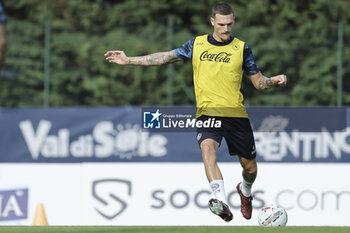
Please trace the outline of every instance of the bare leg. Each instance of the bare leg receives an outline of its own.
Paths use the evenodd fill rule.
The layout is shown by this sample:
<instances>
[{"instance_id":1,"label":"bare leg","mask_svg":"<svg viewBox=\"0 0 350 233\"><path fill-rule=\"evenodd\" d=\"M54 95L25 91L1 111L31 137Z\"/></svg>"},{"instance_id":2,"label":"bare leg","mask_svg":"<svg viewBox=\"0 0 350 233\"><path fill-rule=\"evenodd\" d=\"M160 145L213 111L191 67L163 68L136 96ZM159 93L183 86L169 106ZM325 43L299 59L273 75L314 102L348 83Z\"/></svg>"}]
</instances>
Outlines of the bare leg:
<instances>
[{"instance_id":1,"label":"bare leg","mask_svg":"<svg viewBox=\"0 0 350 233\"><path fill-rule=\"evenodd\" d=\"M241 211L243 215L246 219L250 219L252 215L252 202L253 198L251 194L251 189L252 185L256 178L257 174L257 168L256 159L250 160L244 158L240 156L239 155L239 159L243 170L242 174L243 178L243 182L239 183L236 188L239 194L241 201Z\"/></svg>"},{"instance_id":2,"label":"bare leg","mask_svg":"<svg viewBox=\"0 0 350 233\"><path fill-rule=\"evenodd\" d=\"M239 158L241 165L243 169L242 175L245 181L250 182L248 183L252 183L255 181L257 174L257 166L256 159L249 160L244 158L244 157L239 156Z\"/></svg>"},{"instance_id":3,"label":"bare leg","mask_svg":"<svg viewBox=\"0 0 350 233\"><path fill-rule=\"evenodd\" d=\"M212 139L208 138L203 141L200 145L200 147L202 152L202 156L205 168L206 175L209 182L211 182L214 180L223 180L223 177L221 172L217 164L217 152L219 147L219 143Z\"/></svg>"},{"instance_id":4,"label":"bare leg","mask_svg":"<svg viewBox=\"0 0 350 233\"><path fill-rule=\"evenodd\" d=\"M224 221L229 222L234 218L229 208L227 199L224 188L223 176L217 164L217 154L219 143L212 139L208 138L201 142L200 146L202 153L203 160L205 168L206 175L213 193L213 195L216 197L209 200L209 209L215 214L222 218Z\"/></svg>"}]
</instances>

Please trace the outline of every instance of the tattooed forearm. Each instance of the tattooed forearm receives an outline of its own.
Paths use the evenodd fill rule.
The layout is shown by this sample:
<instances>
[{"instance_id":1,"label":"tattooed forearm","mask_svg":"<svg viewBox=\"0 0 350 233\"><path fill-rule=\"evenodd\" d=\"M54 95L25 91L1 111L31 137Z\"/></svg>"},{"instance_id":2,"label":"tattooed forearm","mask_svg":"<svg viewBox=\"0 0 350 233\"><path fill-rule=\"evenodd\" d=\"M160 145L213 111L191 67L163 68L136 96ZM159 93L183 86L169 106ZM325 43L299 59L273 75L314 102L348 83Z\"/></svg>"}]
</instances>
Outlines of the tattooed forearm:
<instances>
[{"instance_id":1,"label":"tattooed forearm","mask_svg":"<svg viewBox=\"0 0 350 233\"><path fill-rule=\"evenodd\" d=\"M259 89L267 89L272 87L273 85L273 84L270 78L269 78L262 76L259 81L258 85Z\"/></svg>"},{"instance_id":2,"label":"tattooed forearm","mask_svg":"<svg viewBox=\"0 0 350 233\"><path fill-rule=\"evenodd\" d=\"M145 56L133 57L129 57L129 64L134 65L153 66L166 64L175 62L181 60L181 59L177 57L173 51L168 51L170 52L162 52L151 54Z\"/></svg>"}]
</instances>

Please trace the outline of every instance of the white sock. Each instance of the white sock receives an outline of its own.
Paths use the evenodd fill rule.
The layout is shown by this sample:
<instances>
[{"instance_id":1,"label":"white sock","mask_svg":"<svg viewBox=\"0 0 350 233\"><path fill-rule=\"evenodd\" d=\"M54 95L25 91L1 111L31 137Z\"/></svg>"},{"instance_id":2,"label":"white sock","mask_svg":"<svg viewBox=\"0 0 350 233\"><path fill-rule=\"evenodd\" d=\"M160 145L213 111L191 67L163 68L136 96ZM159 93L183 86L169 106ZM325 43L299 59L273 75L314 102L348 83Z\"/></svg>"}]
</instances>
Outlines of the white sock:
<instances>
[{"instance_id":1,"label":"white sock","mask_svg":"<svg viewBox=\"0 0 350 233\"><path fill-rule=\"evenodd\" d=\"M212 190L212 192L216 199L217 199L223 202L228 205L228 201L225 193L224 186L224 181L222 180L212 180L214 181L210 182L210 186Z\"/></svg>"},{"instance_id":2,"label":"white sock","mask_svg":"<svg viewBox=\"0 0 350 233\"><path fill-rule=\"evenodd\" d=\"M251 190L253 183L250 183L246 181L243 178L243 182L241 184L241 190L244 196L248 197L251 196Z\"/></svg>"}]
</instances>

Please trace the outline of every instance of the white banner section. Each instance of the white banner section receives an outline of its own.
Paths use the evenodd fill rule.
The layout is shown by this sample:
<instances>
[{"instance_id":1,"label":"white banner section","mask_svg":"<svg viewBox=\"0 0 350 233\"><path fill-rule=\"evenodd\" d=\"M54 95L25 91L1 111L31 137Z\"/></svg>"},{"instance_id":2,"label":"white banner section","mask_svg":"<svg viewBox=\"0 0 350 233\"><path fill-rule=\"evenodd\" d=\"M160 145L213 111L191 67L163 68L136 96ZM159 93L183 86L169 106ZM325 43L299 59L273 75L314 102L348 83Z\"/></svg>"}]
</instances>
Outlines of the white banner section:
<instances>
[{"instance_id":1,"label":"white banner section","mask_svg":"<svg viewBox=\"0 0 350 233\"><path fill-rule=\"evenodd\" d=\"M27 163L21 164L12 164L0 164L0 197L1 204L0 209L0 225L32 225L35 214L35 211L38 204L43 204L48 220L48 225L77 225L81 223L82 207L81 208L82 190L82 164L31 164ZM28 201L22 204L19 195L6 196L1 194L7 190L19 190L24 188L28 189ZM14 219L20 218L22 216L28 216L24 220L1 220L7 217Z\"/></svg>"},{"instance_id":2,"label":"white banner section","mask_svg":"<svg viewBox=\"0 0 350 233\"><path fill-rule=\"evenodd\" d=\"M203 165L199 163L153 163L149 164L101 164L97 165L89 164L84 166L84 209L83 224L100 225L219 225L257 225L257 215L260 208L270 203L275 203L285 207L289 216L288 225L349 225L348 212L350 205L350 196L349 165L337 164L260 164L258 177L254 185L253 216L249 221L243 218L240 212L240 200L235 188L237 183L241 181L241 168L239 164L220 164L225 180L226 191L234 217L233 222L227 223L211 213L207 206L208 201L211 196L208 183L205 177Z\"/></svg>"},{"instance_id":3,"label":"white banner section","mask_svg":"<svg viewBox=\"0 0 350 233\"><path fill-rule=\"evenodd\" d=\"M35 206L40 203L44 204L49 225L232 225L257 225L257 216L259 209L270 203L280 204L288 211L288 225L320 225L349 226L350 192L350 164L263 163L259 164L258 177L254 185L253 216L251 220L245 220L240 212L240 200L235 188L237 183L241 181L241 166L237 163L223 163L219 164L225 179L225 185L234 219L228 224L210 212L207 206L211 193L206 179L203 165L199 163L88 163L84 164L0 164L0 225L31 225L35 214ZM17 190L28 190L28 204L24 198Z\"/></svg>"}]
</instances>

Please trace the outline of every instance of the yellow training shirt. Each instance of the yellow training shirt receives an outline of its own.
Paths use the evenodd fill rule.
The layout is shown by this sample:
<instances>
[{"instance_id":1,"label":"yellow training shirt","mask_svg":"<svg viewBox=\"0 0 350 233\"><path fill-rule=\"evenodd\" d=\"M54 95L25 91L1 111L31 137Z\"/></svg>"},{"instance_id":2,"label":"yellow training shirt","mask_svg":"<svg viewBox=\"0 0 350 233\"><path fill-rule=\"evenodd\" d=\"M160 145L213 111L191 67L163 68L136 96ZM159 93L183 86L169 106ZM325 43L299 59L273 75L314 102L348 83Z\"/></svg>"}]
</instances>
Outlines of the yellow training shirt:
<instances>
[{"instance_id":1,"label":"yellow training shirt","mask_svg":"<svg viewBox=\"0 0 350 233\"><path fill-rule=\"evenodd\" d=\"M196 118L202 115L228 117L248 117L246 110L243 104L243 96L240 91L243 74L243 60L244 42L236 38L229 44L221 46L214 45L208 42L208 35L203 35L195 38L193 45L192 63L193 67L193 76L197 108Z\"/></svg>"}]
</instances>

